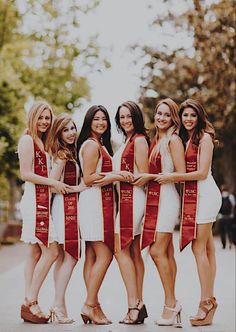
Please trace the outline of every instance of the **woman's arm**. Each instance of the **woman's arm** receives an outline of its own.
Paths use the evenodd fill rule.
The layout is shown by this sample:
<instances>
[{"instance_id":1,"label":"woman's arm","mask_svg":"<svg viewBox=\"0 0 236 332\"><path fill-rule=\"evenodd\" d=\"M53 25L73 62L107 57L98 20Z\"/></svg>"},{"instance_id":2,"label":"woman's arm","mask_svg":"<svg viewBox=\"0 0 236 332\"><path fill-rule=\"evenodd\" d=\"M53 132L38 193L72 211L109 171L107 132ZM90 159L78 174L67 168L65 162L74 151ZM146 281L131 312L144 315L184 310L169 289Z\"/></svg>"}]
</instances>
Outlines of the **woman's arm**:
<instances>
[{"instance_id":1,"label":"woman's arm","mask_svg":"<svg viewBox=\"0 0 236 332\"><path fill-rule=\"evenodd\" d=\"M85 185L89 186L93 186L94 182L103 178L103 176L96 173L96 170L97 166L100 156L100 152L98 144L95 141L91 140L86 143L86 148L84 147L82 151L83 163L83 177Z\"/></svg>"},{"instance_id":2,"label":"woman's arm","mask_svg":"<svg viewBox=\"0 0 236 332\"><path fill-rule=\"evenodd\" d=\"M56 190L61 193L66 193L67 191L66 190L68 186L56 180L51 178L45 177L35 174L32 170L34 151L32 138L28 135L24 135L20 140L19 142L18 149L20 168L20 172L21 178L23 181L27 181L35 184L39 184L51 186L55 187Z\"/></svg>"},{"instance_id":3,"label":"woman's arm","mask_svg":"<svg viewBox=\"0 0 236 332\"><path fill-rule=\"evenodd\" d=\"M148 173L149 169L148 153L149 149L146 139L143 137L137 137L135 141L135 160L137 167L138 171L139 172L135 174L135 179L133 183L135 185L140 186L144 186L145 184L151 180L155 179L156 175L155 175Z\"/></svg>"},{"instance_id":4,"label":"woman's arm","mask_svg":"<svg viewBox=\"0 0 236 332\"><path fill-rule=\"evenodd\" d=\"M210 168L213 154L213 145L212 140L209 134L204 134L204 136L200 143L199 150L199 168L197 171L186 173L179 173L175 172L170 174L159 175L155 178L159 183L178 182L183 181L204 180L207 176Z\"/></svg>"}]
</instances>

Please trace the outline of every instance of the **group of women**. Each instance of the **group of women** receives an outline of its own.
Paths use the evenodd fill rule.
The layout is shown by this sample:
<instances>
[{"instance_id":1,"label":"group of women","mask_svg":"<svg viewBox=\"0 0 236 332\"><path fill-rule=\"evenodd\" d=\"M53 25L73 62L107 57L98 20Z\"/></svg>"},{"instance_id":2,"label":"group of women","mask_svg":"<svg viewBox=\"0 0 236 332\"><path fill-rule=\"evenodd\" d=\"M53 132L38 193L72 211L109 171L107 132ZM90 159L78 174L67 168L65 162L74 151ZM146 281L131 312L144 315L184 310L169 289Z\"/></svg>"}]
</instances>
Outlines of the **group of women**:
<instances>
[{"instance_id":1,"label":"group of women","mask_svg":"<svg viewBox=\"0 0 236 332\"><path fill-rule=\"evenodd\" d=\"M211 174L211 166L215 133L201 104L197 101L188 99L179 106L172 100L168 97L158 103L154 111L155 135L150 143L140 106L132 101L123 102L118 108L115 119L118 130L124 135L124 142L113 156L111 141L111 126L108 111L101 105L94 105L87 111L78 140L76 125L68 113L54 117L52 109L46 102L39 101L34 104L29 113L28 120L28 128L20 139L18 148L21 178L26 182L21 204L21 209L23 222L22 240L30 245L25 267L25 300L21 307L21 317L26 321L37 323L45 323L52 319L62 323L73 323L72 319L68 317L64 295L72 273L81 253L81 240L85 242L85 259L83 272L87 295L80 313L84 323L105 324L112 323L103 311L98 298L99 290L114 255L118 263L127 294L128 309L127 313L120 323L127 324L142 324L148 315L143 299L144 262L140 251L148 246L150 255L159 273L163 287L165 303L157 325L181 325L181 306L175 296L175 282L177 270L172 237L175 226L181 218L180 241L181 251L191 242L197 266L201 290L200 301L197 314L190 317L191 324L195 326L211 324L217 305L214 295L214 283L216 267L212 227L221 204L221 195ZM38 303L38 294L45 278L55 261L54 275L55 297L49 314L42 313ZM182 204L177 186L177 182L182 182Z\"/></svg>"}]
</instances>

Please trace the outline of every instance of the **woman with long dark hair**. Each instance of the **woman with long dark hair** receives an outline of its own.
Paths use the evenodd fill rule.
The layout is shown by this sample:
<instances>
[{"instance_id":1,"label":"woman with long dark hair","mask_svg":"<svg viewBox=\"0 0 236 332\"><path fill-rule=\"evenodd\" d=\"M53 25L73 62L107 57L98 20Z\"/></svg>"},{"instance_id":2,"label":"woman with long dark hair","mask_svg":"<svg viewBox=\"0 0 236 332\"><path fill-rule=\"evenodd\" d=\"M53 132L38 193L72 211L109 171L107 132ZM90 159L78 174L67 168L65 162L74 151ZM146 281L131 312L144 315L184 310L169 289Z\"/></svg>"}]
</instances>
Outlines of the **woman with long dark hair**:
<instances>
[{"instance_id":1,"label":"woman with long dark hair","mask_svg":"<svg viewBox=\"0 0 236 332\"><path fill-rule=\"evenodd\" d=\"M113 258L114 244L114 201L113 182L124 177L120 175L112 173L112 161L111 157L113 153L110 140L111 135L110 131L111 127L109 116L105 107L101 105L94 105L87 111L78 141L78 153L80 166L85 184L91 187L80 194L79 205L79 218L81 237L85 242L86 250L86 257L84 267L84 278L87 290L87 295L85 303L82 309L81 314L84 323L91 322L95 324L110 324L111 322L105 315L102 310L98 300L98 293L107 270Z\"/></svg>"},{"instance_id":2,"label":"woman with long dark hair","mask_svg":"<svg viewBox=\"0 0 236 332\"><path fill-rule=\"evenodd\" d=\"M211 324L217 305L214 295L214 284L216 269L216 265L214 244L212 232L212 227L221 205L221 193L217 186L211 173L211 167L213 155L213 150L215 138L215 131L212 125L209 121L206 113L202 105L196 100L188 99L181 104L179 113L181 121L180 135L185 146L185 156L187 173L176 174L176 173L159 175L156 179L161 184L172 182L185 181L182 212L180 247L181 251L192 241L192 250L196 260L201 290L200 302L198 311L195 316L190 317L190 321L193 326L199 326Z\"/></svg>"},{"instance_id":3,"label":"woman with long dark hair","mask_svg":"<svg viewBox=\"0 0 236 332\"><path fill-rule=\"evenodd\" d=\"M117 182L117 189L119 198L118 211L115 230L116 235L116 250L115 254L126 289L128 300L128 311L126 317L119 323L132 324L143 323L147 315L146 308L143 302L143 289L144 265L140 248L140 242L141 224L144 212L145 202L145 192L143 187L134 185L124 181ZM134 177L139 173L143 173L148 171L148 151L149 139L145 128L143 115L138 104L132 101L126 101L118 107L115 119L118 130L123 133L125 140L113 157L113 162L114 170L118 172L128 171L132 173Z\"/></svg>"}]
</instances>

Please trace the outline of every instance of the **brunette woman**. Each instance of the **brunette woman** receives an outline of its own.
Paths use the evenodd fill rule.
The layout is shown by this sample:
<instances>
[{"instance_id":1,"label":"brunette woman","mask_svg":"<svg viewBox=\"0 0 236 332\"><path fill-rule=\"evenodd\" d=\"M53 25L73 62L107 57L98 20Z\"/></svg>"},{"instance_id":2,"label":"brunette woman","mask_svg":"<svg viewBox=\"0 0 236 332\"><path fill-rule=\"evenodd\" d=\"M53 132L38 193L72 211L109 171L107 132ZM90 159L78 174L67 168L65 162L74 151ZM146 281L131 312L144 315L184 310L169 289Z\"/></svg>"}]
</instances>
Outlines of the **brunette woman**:
<instances>
[{"instance_id":1,"label":"brunette woman","mask_svg":"<svg viewBox=\"0 0 236 332\"><path fill-rule=\"evenodd\" d=\"M105 315L102 310L98 300L98 293L107 270L113 258L114 244L114 202L113 181L119 180L123 176L112 173L112 149L110 139L110 120L106 108L101 105L94 105L87 111L78 141L79 160L84 182L89 188L80 194L79 205L79 218L81 237L85 242L86 250L86 257L84 267L84 277L87 290L87 295L85 303L82 309L81 314L84 323L91 322L95 324L110 324L111 322ZM102 179L102 183L96 183Z\"/></svg>"},{"instance_id":2,"label":"brunette woman","mask_svg":"<svg viewBox=\"0 0 236 332\"><path fill-rule=\"evenodd\" d=\"M128 300L128 311L126 317L119 323L132 324L143 323L147 315L146 309L143 303L143 289L144 265L140 248L140 242L141 224L144 212L145 202L145 192L143 186L137 186L132 184L132 178L129 184L123 180L117 183L117 188L119 197L118 212L115 229L116 237L116 251L115 256L119 265L120 271L126 288ZM128 171L135 176L139 173L143 173L148 171L148 147L149 141L144 124L143 116L140 107L134 101L128 101L121 104L118 108L115 118L118 130L123 133L125 140L113 157L114 170L118 172Z\"/></svg>"}]
</instances>

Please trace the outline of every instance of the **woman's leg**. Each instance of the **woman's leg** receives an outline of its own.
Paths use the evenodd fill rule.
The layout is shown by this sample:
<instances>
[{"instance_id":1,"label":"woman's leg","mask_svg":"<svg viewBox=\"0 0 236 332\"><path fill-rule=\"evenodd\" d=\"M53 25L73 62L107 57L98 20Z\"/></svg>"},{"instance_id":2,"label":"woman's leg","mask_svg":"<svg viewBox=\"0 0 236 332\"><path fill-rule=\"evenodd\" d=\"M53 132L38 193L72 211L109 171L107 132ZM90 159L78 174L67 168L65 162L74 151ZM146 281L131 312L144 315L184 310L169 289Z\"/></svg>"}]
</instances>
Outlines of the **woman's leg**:
<instances>
[{"instance_id":1,"label":"woman's leg","mask_svg":"<svg viewBox=\"0 0 236 332\"><path fill-rule=\"evenodd\" d=\"M209 224L197 224L197 235L196 239L192 243L192 250L196 261L201 291L201 301L209 299L211 295L212 288L211 284L212 276L210 264L207 253L207 243L209 240L211 232L212 224L208 223ZM205 313L199 308L197 316L201 318L205 318ZM212 304L209 304L209 309L211 308Z\"/></svg>"},{"instance_id":2,"label":"woman's leg","mask_svg":"<svg viewBox=\"0 0 236 332\"><path fill-rule=\"evenodd\" d=\"M26 261L25 266L24 272L25 280L25 299L29 299L28 298L30 294L30 290L35 267L39 260L41 255L41 250L39 245L37 244L29 244L28 247L28 252Z\"/></svg>"},{"instance_id":3,"label":"woman's leg","mask_svg":"<svg viewBox=\"0 0 236 332\"><path fill-rule=\"evenodd\" d=\"M211 230L210 236L207 242L207 255L210 267L210 268L209 272L211 276L210 279L210 284L209 293L210 297L214 297L214 287L216 272L216 266L215 247L213 235Z\"/></svg>"},{"instance_id":4,"label":"woman's leg","mask_svg":"<svg viewBox=\"0 0 236 332\"><path fill-rule=\"evenodd\" d=\"M157 232L156 240L155 241L150 248L150 254L158 270L160 276L164 291L165 301L165 306L173 308L176 306L175 291L175 285L174 281L172 267L168 255L168 247L172 238L172 233L167 233ZM162 318L169 319L173 315L172 311L163 308Z\"/></svg>"},{"instance_id":5,"label":"woman's leg","mask_svg":"<svg viewBox=\"0 0 236 332\"><path fill-rule=\"evenodd\" d=\"M172 237L171 241L170 241L167 249L167 253L171 269L172 276L174 285L175 285L176 278L177 272L177 267L174 255L174 251L173 238L173 234Z\"/></svg>"},{"instance_id":6,"label":"woman's leg","mask_svg":"<svg viewBox=\"0 0 236 332\"><path fill-rule=\"evenodd\" d=\"M115 253L115 257L118 263L121 274L122 277L125 285L128 299L128 307L132 308L136 306L138 298L137 283L136 271L134 263L131 257L130 248L130 246L127 246L127 247Z\"/></svg>"},{"instance_id":7,"label":"woman's leg","mask_svg":"<svg viewBox=\"0 0 236 332\"><path fill-rule=\"evenodd\" d=\"M145 271L143 259L141 254L140 245L140 235L136 236L130 247L131 256L134 263L136 275L137 285L137 293L138 299L142 301L143 299L143 287L144 271Z\"/></svg>"},{"instance_id":8,"label":"woman's leg","mask_svg":"<svg viewBox=\"0 0 236 332\"><path fill-rule=\"evenodd\" d=\"M87 293L86 304L90 306L93 306L97 304L98 293L107 270L111 262L113 257L111 252L107 245L100 241L96 241L94 242L90 242L92 247L95 254L95 261L91 268L89 276L87 280Z\"/></svg>"},{"instance_id":9,"label":"woman's leg","mask_svg":"<svg viewBox=\"0 0 236 332\"><path fill-rule=\"evenodd\" d=\"M74 268L77 262L70 254L64 251L63 254L63 260L61 265L57 272L57 276L55 279L55 294L54 307L58 308L60 312L67 316L67 313L65 301L65 295L68 284L72 274Z\"/></svg>"},{"instance_id":10,"label":"woman's leg","mask_svg":"<svg viewBox=\"0 0 236 332\"><path fill-rule=\"evenodd\" d=\"M90 276L91 271L96 259L95 252L92 246L91 242L87 241L86 240L85 247L85 259L83 271L84 281L85 281L86 289L88 289L88 284Z\"/></svg>"},{"instance_id":11,"label":"woman's leg","mask_svg":"<svg viewBox=\"0 0 236 332\"><path fill-rule=\"evenodd\" d=\"M40 288L41 288L42 284L46 277L53 263L56 259L58 254L58 250L57 243L53 242L48 248L42 244L40 244L40 247L42 252L40 258L37 263L35 267L33 275L30 289L28 299L31 302L37 300ZM37 313L39 309L38 305L34 305L30 307L30 309L33 313Z\"/></svg>"}]
</instances>

